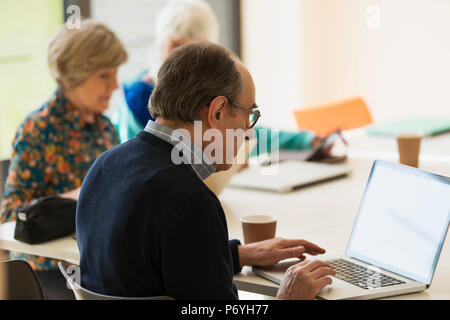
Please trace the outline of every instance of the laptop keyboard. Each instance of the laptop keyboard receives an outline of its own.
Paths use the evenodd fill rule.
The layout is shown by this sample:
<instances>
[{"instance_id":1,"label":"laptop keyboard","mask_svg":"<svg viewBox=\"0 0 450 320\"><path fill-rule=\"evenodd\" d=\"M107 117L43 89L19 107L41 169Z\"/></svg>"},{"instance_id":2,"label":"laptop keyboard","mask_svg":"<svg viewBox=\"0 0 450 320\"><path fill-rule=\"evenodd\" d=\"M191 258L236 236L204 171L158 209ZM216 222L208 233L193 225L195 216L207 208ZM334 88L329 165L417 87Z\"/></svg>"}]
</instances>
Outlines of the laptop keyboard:
<instances>
[{"instance_id":1,"label":"laptop keyboard","mask_svg":"<svg viewBox=\"0 0 450 320\"><path fill-rule=\"evenodd\" d=\"M338 259L336 260L326 261L335 268L336 275L334 277L350 283L364 289L370 289L391 286L406 283L402 281L362 266L343 259Z\"/></svg>"}]
</instances>

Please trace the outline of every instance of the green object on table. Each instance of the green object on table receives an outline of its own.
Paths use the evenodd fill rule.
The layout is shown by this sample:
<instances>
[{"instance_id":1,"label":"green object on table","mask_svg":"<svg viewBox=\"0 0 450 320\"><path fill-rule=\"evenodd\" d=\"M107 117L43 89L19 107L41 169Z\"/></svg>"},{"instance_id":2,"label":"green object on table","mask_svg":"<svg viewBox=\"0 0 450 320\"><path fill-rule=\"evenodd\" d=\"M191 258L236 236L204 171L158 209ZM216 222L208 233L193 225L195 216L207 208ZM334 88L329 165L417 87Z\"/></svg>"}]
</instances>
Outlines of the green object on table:
<instances>
[{"instance_id":1,"label":"green object on table","mask_svg":"<svg viewBox=\"0 0 450 320\"><path fill-rule=\"evenodd\" d=\"M405 133L412 133L421 134L424 136L430 136L445 132L450 130L450 119L428 118L414 118L405 120L382 124L378 124L367 127L367 133L375 135L385 135L394 136L398 134Z\"/></svg>"}]
</instances>

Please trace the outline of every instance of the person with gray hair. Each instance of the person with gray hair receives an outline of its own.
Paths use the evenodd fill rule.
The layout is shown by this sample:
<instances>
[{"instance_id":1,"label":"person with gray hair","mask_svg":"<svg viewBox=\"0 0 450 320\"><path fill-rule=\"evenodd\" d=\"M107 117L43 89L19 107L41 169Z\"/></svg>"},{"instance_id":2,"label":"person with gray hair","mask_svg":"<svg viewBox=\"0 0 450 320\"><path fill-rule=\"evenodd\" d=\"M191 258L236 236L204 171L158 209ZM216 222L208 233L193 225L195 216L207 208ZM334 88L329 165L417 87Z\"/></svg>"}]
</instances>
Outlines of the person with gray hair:
<instances>
[{"instance_id":1,"label":"person with gray hair","mask_svg":"<svg viewBox=\"0 0 450 320\"><path fill-rule=\"evenodd\" d=\"M211 6L205 0L171 0L158 14L155 25L156 45L156 60L152 68L146 70L130 81L126 82L123 86L124 100L118 108L112 119L119 133L121 142L127 141L141 131L149 120L154 120L154 115L149 113L148 104L151 95L154 88L156 76L160 66L171 52L180 45L195 41L208 41L214 43L219 42L219 22ZM264 150L270 150L277 145L282 150L298 150L307 149L318 146L322 140L310 131L301 131L293 132L280 130L276 134L272 134L272 129L260 126L255 128L255 133L258 143L252 155L256 155ZM264 139L259 138L264 135ZM262 147L262 143L267 144Z\"/></svg>"},{"instance_id":2,"label":"person with gray hair","mask_svg":"<svg viewBox=\"0 0 450 320\"><path fill-rule=\"evenodd\" d=\"M324 249L306 240L277 238L243 245L237 239L229 240L225 213L218 199L202 181L213 173L229 169L240 145L256 121L250 117L256 113L255 87L250 73L234 54L222 47L208 42L197 42L184 45L174 50L164 62L158 74L158 81L151 99L150 107L157 120L148 122L145 128L134 138L104 153L94 162L83 183L77 208L76 230L80 257L81 285L91 291L102 294L126 297L168 296L177 299L239 299L232 275L239 273L243 266L271 266L284 259L298 257L301 261L288 269L278 291L277 299L314 299L322 288L331 283L330 275L336 275L331 265L320 261L306 261L305 254L316 255L325 253Z\"/></svg>"},{"instance_id":3,"label":"person with gray hair","mask_svg":"<svg viewBox=\"0 0 450 320\"><path fill-rule=\"evenodd\" d=\"M160 66L173 50L179 46L194 41L208 41L214 43L219 43L219 22L211 6L205 0L171 0L159 13L156 20L155 28L157 57L156 55L156 65L150 70L155 80Z\"/></svg>"},{"instance_id":4,"label":"person with gray hair","mask_svg":"<svg viewBox=\"0 0 450 320\"><path fill-rule=\"evenodd\" d=\"M112 116L112 121L116 126L121 142L124 142L131 138L135 137L138 132L142 130L148 121L156 119L149 112L148 105L149 99L153 91L160 66L174 49L183 44L195 41L207 41L215 43L219 41L219 24L217 18L209 4L203 0L171 0L164 6L158 14L154 25L155 42L150 60L152 65L150 68L146 69L134 78L126 82L122 86L124 99L117 107L116 111Z\"/></svg>"}]
</instances>

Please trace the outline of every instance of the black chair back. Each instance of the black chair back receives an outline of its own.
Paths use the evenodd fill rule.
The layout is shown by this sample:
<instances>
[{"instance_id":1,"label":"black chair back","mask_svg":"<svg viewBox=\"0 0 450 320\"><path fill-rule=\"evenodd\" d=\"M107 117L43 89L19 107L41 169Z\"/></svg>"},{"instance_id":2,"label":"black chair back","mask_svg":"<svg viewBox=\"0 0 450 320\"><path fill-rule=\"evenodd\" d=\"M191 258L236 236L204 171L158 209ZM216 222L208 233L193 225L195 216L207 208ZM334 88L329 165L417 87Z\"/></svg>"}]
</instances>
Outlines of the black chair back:
<instances>
[{"instance_id":1,"label":"black chair back","mask_svg":"<svg viewBox=\"0 0 450 320\"><path fill-rule=\"evenodd\" d=\"M5 187L6 180L8 175L8 171L10 162L10 160L0 160L0 204L2 199Z\"/></svg>"},{"instance_id":2,"label":"black chair back","mask_svg":"<svg viewBox=\"0 0 450 320\"><path fill-rule=\"evenodd\" d=\"M0 300L44 300L44 295L41 286L37 277L30 265L24 260L7 260L5 261L0 261Z\"/></svg>"}]
</instances>

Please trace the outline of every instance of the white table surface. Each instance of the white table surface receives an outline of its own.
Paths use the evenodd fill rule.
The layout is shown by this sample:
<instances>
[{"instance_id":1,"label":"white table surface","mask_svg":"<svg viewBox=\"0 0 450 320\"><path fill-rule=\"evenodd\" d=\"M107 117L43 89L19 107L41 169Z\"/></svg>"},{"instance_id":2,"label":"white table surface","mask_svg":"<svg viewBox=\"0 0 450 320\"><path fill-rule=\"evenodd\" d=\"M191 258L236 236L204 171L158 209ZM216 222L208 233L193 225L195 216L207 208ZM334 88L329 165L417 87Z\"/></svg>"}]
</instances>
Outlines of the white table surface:
<instances>
[{"instance_id":1,"label":"white table surface","mask_svg":"<svg viewBox=\"0 0 450 320\"><path fill-rule=\"evenodd\" d=\"M230 239L237 238L243 240L240 217L252 214L266 214L278 216L277 236L288 238L299 238L314 242L326 249L328 254L334 255L343 253L356 216L373 161L363 153L365 147L373 150L365 150L374 157L392 160L396 158L395 149L385 152L392 141L382 141L383 147L363 144L364 134L356 132L352 138L353 149L348 150L352 157L345 163L353 168L352 174L348 177L303 188L291 193L285 194L240 189L226 188L219 198L225 211ZM13 239L14 223L6 223L0 226L0 249L16 251L64 260L75 264L79 264L79 253L76 241L68 237L37 245L28 245ZM431 288L423 292L395 297L395 299L450 299L450 255L448 241L443 246ZM427 140L423 145L423 150L427 150L431 153L424 153L420 165L421 169L450 177L450 135L427 147ZM271 296L276 295L277 285L254 275L249 267L245 267L234 279L238 289ZM439 154L444 148L448 151ZM326 255L319 258L325 259Z\"/></svg>"},{"instance_id":2,"label":"white table surface","mask_svg":"<svg viewBox=\"0 0 450 320\"><path fill-rule=\"evenodd\" d=\"M332 256L343 254L354 222L373 161L364 159L351 159L347 162L353 169L353 174L349 177L324 183L309 187L287 194L264 193L255 191L227 188L220 197L228 221L230 238L236 238L243 239L242 230L239 225L239 217L251 214L266 214L278 216L277 229L277 236L288 238L299 238L314 242L327 250L326 255L315 257L325 261L328 254ZM448 239L443 247L431 288L420 293L394 297L396 299L450 299L450 253ZM253 274L248 266L239 274L234 279L238 289L271 296L275 296L278 286ZM430 163L422 163L421 169L443 175L450 176L450 165Z\"/></svg>"},{"instance_id":3,"label":"white table surface","mask_svg":"<svg viewBox=\"0 0 450 320\"><path fill-rule=\"evenodd\" d=\"M0 249L25 253L34 255L47 257L67 261L74 264L79 264L79 250L76 241L70 236L54 240L39 244L31 245L15 240L14 237L15 222L8 222L0 225Z\"/></svg>"},{"instance_id":4,"label":"white table surface","mask_svg":"<svg viewBox=\"0 0 450 320\"><path fill-rule=\"evenodd\" d=\"M398 151L397 142L394 137L385 136L369 135L364 127L358 129L343 131L343 135L349 143L348 151L348 155L353 158L380 159L391 161L398 161ZM421 142L420 155L419 160L429 162L437 162L450 164L450 132L446 132L432 137L424 137Z\"/></svg>"}]
</instances>

